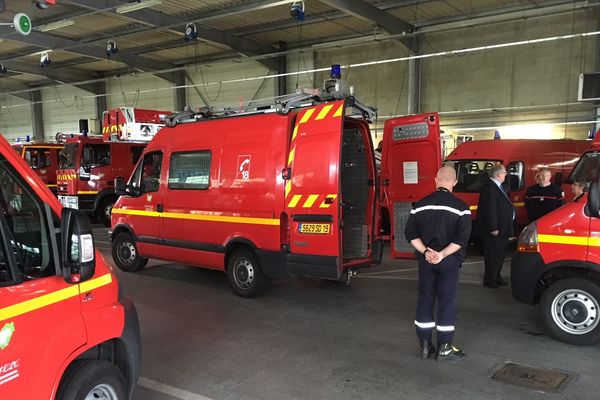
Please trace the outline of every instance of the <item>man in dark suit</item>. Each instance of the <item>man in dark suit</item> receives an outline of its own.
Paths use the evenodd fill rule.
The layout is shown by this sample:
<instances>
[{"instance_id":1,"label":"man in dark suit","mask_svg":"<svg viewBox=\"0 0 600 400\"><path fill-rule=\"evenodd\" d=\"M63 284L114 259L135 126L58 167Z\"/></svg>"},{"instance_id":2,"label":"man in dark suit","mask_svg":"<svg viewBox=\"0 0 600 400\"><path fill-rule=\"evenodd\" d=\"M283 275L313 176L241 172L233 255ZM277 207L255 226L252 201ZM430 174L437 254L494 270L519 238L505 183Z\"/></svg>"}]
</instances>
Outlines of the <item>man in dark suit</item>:
<instances>
[{"instance_id":1,"label":"man in dark suit","mask_svg":"<svg viewBox=\"0 0 600 400\"><path fill-rule=\"evenodd\" d=\"M480 194L477 212L478 227L483 241L485 272L483 282L484 286L495 289L502 285L508 285L501 277L501 270L503 265L508 239L514 232L513 224L515 216L515 209L503 187L507 172L505 166L496 163L488 172L490 178L483 187Z\"/></svg>"}]
</instances>

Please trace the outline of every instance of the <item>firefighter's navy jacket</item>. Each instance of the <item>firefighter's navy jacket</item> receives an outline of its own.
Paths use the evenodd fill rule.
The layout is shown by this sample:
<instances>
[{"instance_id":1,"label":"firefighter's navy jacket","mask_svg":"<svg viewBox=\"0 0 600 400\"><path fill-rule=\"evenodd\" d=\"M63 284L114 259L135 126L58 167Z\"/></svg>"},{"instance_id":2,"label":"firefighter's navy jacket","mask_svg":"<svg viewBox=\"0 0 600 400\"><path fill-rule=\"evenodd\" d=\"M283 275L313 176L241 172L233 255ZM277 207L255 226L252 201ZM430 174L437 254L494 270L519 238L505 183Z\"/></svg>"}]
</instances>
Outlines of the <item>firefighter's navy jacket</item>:
<instances>
[{"instance_id":1,"label":"firefighter's navy jacket","mask_svg":"<svg viewBox=\"0 0 600 400\"><path fill-rule=\"evenodd\" d=\"M464 260L471 232L471 212L466 204L444 188L440 188L435 192L430 194L414 204L409 216L405 230L405 236L408 241L420 238L426 246L436 251L440 251L452 242L462 247L456 254L460 259ZM416 252L418 257L423 257L420 253Z\"/></svg>"},{"instance_id":2,"label":"firefighter's navy jacket","mask_svg":"<svg viewBox=\"0 0 600 400\"><path fill-rule=\"evenodd\" d=\"M558 185L553 184L543 187L538 184L528 187L527 189L525 199L525 205L528 213L529 221L532 222L538 219L563 205L564 193Z\"/></svg>"}]
</instances>

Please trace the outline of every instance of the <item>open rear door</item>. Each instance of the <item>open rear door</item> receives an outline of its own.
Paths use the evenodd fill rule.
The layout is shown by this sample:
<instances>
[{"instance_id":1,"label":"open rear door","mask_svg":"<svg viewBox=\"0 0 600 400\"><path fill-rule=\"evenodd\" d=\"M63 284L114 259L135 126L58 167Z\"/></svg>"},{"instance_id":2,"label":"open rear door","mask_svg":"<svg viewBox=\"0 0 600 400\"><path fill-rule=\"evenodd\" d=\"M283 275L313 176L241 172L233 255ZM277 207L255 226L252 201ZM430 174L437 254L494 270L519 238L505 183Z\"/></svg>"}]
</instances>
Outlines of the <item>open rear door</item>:
<instances>
[{"instance_id":1,"label":"open rear door","mask_svg":"<svg viewBox=\"0 0 600 400\"><path fill-rule=\"evenodd\" d=\"M435 190L435 176L442 163L441 142L439 127L439 118L437 113L428 113L392 119L385 122L384 131L381 167L381 191L383 195L382 206L387 208L390 216L390 224L391 246L390 254L392 258L414 258L414 250L404 237L404 229L413 203Z\"/></svg>"},{"instance_id":2,"label":"open rear door","mask_svg":"<svg viewBox=\"0 0 600 400\"><path fill-rule=\"evenodd\" d=\"M304 109L298 113L293 129L288 160L288 167L291 171L291 178L285 182L285 209L289 219L290 251L290 273L297 275L312 276L337 280L341 276L340 205L340 156L345 102L341 100Z\"/></svg>"}]
</instances>

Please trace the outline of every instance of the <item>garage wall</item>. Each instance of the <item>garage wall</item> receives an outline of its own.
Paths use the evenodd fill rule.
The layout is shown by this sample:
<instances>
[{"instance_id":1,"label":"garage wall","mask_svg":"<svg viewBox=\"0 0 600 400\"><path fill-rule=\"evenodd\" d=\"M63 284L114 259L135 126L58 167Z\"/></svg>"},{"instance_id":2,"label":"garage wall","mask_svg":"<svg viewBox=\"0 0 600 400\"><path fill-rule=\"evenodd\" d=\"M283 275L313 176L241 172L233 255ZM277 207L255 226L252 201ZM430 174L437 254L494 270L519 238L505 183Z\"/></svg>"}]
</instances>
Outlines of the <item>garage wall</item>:
<instances>
[{"instance_id":1,"label":"garage wall","mask_svg":"<svg viewBox=\"0 0 600 400\"><path fill-rule=\"evenodd\" d=\"M421 112L440 111L445 132L452 135L471 135L477 138L490 138L498 126L536 122L549 123L591 119L596 113L592 104L563 105L576 102L578 73L595 71L597 67L597 36L476 52L458 56L425 58L421 62ZM579 12L573 15L546 17L447 32L426 34L421 52L430 53L597 30L597 20L593 12ZM267 68L251 59L240 62L224 62L187 68L188 83L200 86L187 89L187 103L193 107L204 106L200 93L214 108L239 107L250 100L272 98L275 88L275 79L258 79L242 82L214 84L231 79L260 77L268 74ZM408 86L407 61L343 69L343 78L353 85L360 101L378 108L380 117L373 126L375 134L379 135L383 120L391 116L406 114ZM407 48L394 42L373 42L365 45L292 53L287 56L288 71L307 70L337 63L346 65L408 56ZM106 82L107 107L130 106L174 110L174 100L171 84L160 78L144 75L111 79ZM44 104L44 121L47 135L52 135L57 131L77 130L77 121L80 117L95 118L95 107L91 99L74 102L73 97L86 92L68 86L59 88L61 101ZM31 129L30 110L26 107L12 108L13 119L5 109L0 109L0 129L12 136L29 133ZM293 92L295 88L321 86L328 73L303 73L287 77L288 92ZM556 137L584 137L593 126L589 125L555 125L546 134ZM55 88L43 91L43 100L56 100L57 96ZM25 101L12 97L7 103L18 104Z\"/></svg>"},{"instance_id":2,"label":"garage wall","mask_svg":"<svg viewBox=\"0 0 600 400\"><path fill-rule=\"evenodd\" d=\"M42 101L47 102L43 104L44 138L53 141L57 132L72 133L79 133L79 119L96 119L96 107L94 98L84 98L93 94L84 90L71 86L61 86L59 87L42 89Z\"/></svg>"},{"instance_id":3,"label":"garage wall","mask_svg":"<svg viewBox=\"0 0 600 400\"><path fill-rule=\"evenodd\" d=\"M31 135L32 130L31 111L31 107L27 105L27 101L18 97L10 96L2 96L0 100L0 105L3 106L0 110L0 134L11 143L13 143L19 138L24 141L27 135Z\"/></svg>"}]
</instances>

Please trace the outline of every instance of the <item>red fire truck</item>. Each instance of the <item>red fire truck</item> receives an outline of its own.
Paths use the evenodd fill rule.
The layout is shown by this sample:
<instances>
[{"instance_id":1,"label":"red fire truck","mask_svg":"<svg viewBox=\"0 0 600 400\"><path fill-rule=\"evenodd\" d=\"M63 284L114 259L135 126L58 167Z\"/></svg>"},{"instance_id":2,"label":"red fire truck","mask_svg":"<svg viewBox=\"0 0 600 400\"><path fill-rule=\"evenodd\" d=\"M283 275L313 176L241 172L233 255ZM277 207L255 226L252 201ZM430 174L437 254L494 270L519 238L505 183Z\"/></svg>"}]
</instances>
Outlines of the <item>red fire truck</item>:
<instances>
[{"instance_id":1,"label":"red fire truck","mask_svg":"<svg viewBox=\"0 0 600 400\"><path fill-rule=\"evenodd\" d=\"M55 143L27 143L22 146L21 153L22 157L26 160L27 164L36 172L54 194L56 194L57 190L56 172L59 166L59 152L63 149L64 145Z\"/></svg>"},{"instance_id":2,"label":"red fire truck","mask_svg":"<svg viewBox=\"0 0 600 400\"><path fill-rule=\"evenodd\" d=\"M382 249L378 226L378 189L374 153L367 121L373 113L369 108L335 90L344 85L334 80L318 95L302 95L270 107L241 115L215 114L208 110L171 117L170 126L162 129L150 143L127 184L121 178L116 181L117 193L123 194L113 208L111 233L113 258L119 268L129 272L142 270L150 257L225 271L232 287L238 295L249 297L262 293L268 286L269 280L293 275L337 280L348 279L356 269L373 265L381 261ZM408 215L413 198L435 190L433 177L439 166L439 129L437 115L430 114L388 121L386 131L390 136L390 154L397 162L387 176L400 180L397 186L389 183L389 207L395 210L392 224L399 224ZM423 152L418 157L413 151L422 141L436 156ZM399 150L402 142L411 150L405 152ZM350 116L358 109L360 118Z\"/></svg>"},{"instance_id":3,"label":"red fire truck","mask_svg":"<svg viewBox=\"0 0 600 400\"><path fill-rule=\"evenodd\" d=\"M592 181L588 195L576 202L571 202L528 225L519 236L518 249L512 260L511 272L512 292L515 299L528 304L537 305L541 320L551 336L558 340L577 345L590 345L600 341L600 190L598 184L598 173L600 166L600 143L597 136L590 150L583 154L568 180Z\"/></svg>"},{"instance_id":4,"label":"red fire truck","mask_svg":"<svg viewBox=\"0 0 600 400\"><path fill-rule=\"evenodd\" d=\"M109 226L111 210L117 198L114 189L114 178L118 176L130 175L146 144L142 143L118 142L104 142L102 138L84 135L80 135L67 139L64 149L60 153L60 164L57 173L57 192L59 201L66 207L78 209L90 214L95 214L99 221Z\"/></svg>"},{"instance_id":5,"label":"red fire truck","mask_svg":"<svg viewBox=\"0 0 600 400\"><path fill-rule=\"evenodd\" d=\"M519 230L528 224L527 212L524 206L524 199L527 187L535 184L535 176L540 168L549 168L553 177L553 182L563 187L568 202L572 197L570 187L564 178L569 174L578 161L581 154L590 147L591 142L584 140L569 140L503 139L501 140L488 140L470 141L462 143L446 158L445 162L453 165L456 170L458 182L454 189L455 194L469 205L474 221L476 217L479 192L488 179L488 170L496 163L502 163L506 168L508 172L506 183L510 192L510 197L517 211L516 218L516 223Z\"/></svg>"},{"instance_id":6,"label":"red fire truck","mask_svg":"<svg viewBox=\"0 0 600 400\"><path fill-rule=\"evenodd\" d=\"M120 107L103 112L102 134L105 141L128 141L147 142L164 126L166 118L172 112L144 109L139 109L128 107Z\"/></svg>"},{"instance_id":7,"label":"red fire truck","mask_svg":"<svg viewBox=\"0 0 600 400\"><path fill-rule=\"evenodd\" d=\"M122 295L115 275L94 246L92 230L87 216L76 210L64 209L42 181L4 139L0 138L0 252L2 261L0 265L0 399L77 399L108 398L105 393L113 393L112 398L131 399L137 380L140 362L139 325L134 304Z\"/></svg>"}]
</instances>

